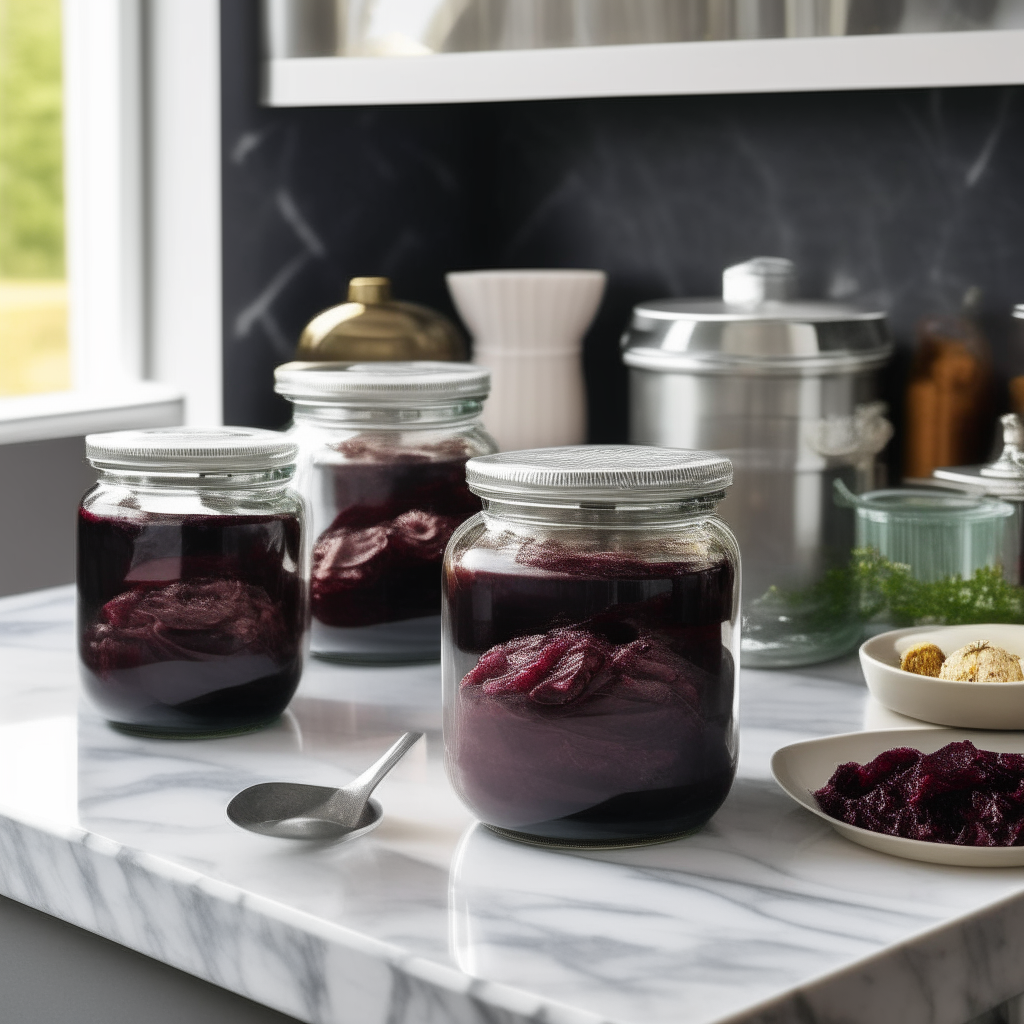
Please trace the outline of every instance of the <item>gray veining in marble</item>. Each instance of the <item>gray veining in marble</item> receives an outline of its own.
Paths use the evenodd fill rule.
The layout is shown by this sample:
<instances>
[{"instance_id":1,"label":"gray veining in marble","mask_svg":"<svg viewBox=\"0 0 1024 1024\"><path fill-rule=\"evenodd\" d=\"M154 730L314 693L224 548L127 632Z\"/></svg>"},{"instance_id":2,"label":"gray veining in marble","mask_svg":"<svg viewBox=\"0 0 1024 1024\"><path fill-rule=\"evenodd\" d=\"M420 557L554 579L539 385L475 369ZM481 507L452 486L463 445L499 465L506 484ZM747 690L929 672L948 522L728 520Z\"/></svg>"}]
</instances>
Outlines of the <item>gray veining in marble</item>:
<instances>
[{"instance_id":1,"label":"gray veining in marble","mask_svg":"<svg viewBox=\"0 0 1024 1024\"><path fill-rule=\"evenodd\" d=\"M741 762L737 784L722 810L701 833L682 841L643 849L582 854L540 850L505 841L476 825L448 788L442 768L437 668L381 670L312 665L291 708L279 725L256 734L213 741L155 741L118 734L78 701L70 587L0 600L0 892L313 1024L712 1024L835 1024L892 1021L902 1024L962 1024L1024 989L1024 870L964 870L900 861L850 844L787 799L767 773L771 751L794 739L886 722L884 711L869 706L853 662L790 673L747 672L743 675ZM247 784L277 778L331 785L346 782L406 727L428 734L380 787L387 818L375 833L351 845L313 847L253 835L232 827L223 813L228 797Z\"/></svg>"}]
</instances>

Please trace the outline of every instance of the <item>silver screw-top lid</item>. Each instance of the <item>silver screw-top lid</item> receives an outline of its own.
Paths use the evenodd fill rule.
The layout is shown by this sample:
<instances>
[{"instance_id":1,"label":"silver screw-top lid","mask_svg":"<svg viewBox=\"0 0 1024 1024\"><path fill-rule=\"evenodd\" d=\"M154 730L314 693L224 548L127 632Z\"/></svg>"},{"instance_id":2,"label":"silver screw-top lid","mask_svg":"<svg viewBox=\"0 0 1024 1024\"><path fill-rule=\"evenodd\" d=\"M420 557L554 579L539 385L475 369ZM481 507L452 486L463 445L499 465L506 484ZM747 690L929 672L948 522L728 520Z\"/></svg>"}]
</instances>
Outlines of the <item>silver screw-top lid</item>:
<instances>
[{"instance_id":1,"label":"silver screw-top lid","mask_svg":"<svg viewBox=\"0 0 1024 1024\"><path fill-rule=\"evenodd\" d=\"M572 505L635 505L668 504L699 497L720 494L732 483L733 467L729 459L712 452L645 446L617 445L559 447L508 452L474 458L467 462L467 482L473 492L486 499Z\"/></svg>"},{"instance_id":2,"label":"silver screw-top lid","mask_svg":"<svg viewBox=\"0 0 1024 1024\"><path fill-rule=\"evenodd\" d=\"M485 399L490 389L490 370L466 363L434 361L358 363L318 362L290 362L275 369L275 391L295 403L354 403L400 406L409 404L438 403L454 399Z\"/></svg>"},{"instance_id":3,"label":"silver screw-top lid","mask_svg":"<svg viewBox=\"0 0 1024 1024\"><path fill-rule=\"evenodd\" d=\"M1014 306L1012 317L1020 319L1024 319L1024 304L1018 304Z\"/></svg>"},{"instance_id":4,"label":"silver screw-top lid","mask_svg":"<svg viewBox=\"0 0 1024 1024\"><path fill-rule=\"evenodd\" d=\"M294 465L298 449L297 445L280 433L262 429L238 427L207 428L195 427L170 427L87 435L86 440L86 458L96 468L161 472L212 473L253 472Z\"/></svg>"},{"instance_id":5,"label":"silver screw-top lid","mask_svg":"<svg viewBox=\"0 0 1024 1024\"><path fill-rule=\"evenodd\" d=\"M1024 423L1017 414L1010 413L1002 416L1000 420L1003 432L1003 449L996 461L986 464L936 468L932 475L935 479L994 496L1024 500Z\"/></svg>"}]
</instances>

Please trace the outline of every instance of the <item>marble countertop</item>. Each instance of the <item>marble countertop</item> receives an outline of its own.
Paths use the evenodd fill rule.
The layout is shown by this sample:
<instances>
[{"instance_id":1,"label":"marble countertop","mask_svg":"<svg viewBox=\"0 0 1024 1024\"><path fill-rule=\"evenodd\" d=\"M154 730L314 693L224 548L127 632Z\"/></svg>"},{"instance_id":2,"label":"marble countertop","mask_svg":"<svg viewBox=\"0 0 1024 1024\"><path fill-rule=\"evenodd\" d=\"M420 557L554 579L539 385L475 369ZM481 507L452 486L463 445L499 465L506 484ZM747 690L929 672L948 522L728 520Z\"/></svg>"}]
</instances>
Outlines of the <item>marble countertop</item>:
<instances>
[{"instance_id":1,"label":"marble countertop","mask_svg":"<svg viewBox=\"0 0 1024 1024\"><path fill-rule=\"evenodd\" d=\"M741 690L742 739L739 777L725 806L702 832L685 840L630 851L556 853L502 840L476 825L451 792L442 769L439 668L343 669L313 662L285 719L267 731L223 740L167 741L136 739L111 730L79 699L72 633L73 589L60 588L0 600L0 893L308 1022L319 1024L706 1024L791 1024L896 1021L906 1024L960 1024L1024 990L1024 869L956 869L897 860L850 844L787 798L769 777L769 754L789 741L876 724L881 710L869 705L855 660L790 672L744 671ZM408 727L427 734L377 792L387 814L379 830L350 844L318 847L252 835L231 826L223 811L231 794L255 782L277 779L336 785L347 782Z\"/></svg>"}]
</instances>

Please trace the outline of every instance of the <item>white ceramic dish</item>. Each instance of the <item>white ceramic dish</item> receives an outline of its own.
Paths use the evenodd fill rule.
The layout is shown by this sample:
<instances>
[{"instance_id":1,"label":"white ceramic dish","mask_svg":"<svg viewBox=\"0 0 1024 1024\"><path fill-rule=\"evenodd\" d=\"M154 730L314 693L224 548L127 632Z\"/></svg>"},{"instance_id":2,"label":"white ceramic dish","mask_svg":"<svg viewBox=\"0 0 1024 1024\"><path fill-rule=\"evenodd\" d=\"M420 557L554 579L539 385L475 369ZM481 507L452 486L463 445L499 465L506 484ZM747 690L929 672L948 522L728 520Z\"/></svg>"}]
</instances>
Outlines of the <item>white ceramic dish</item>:
<instances>
[{"instance_id":1,"label":"white ceramic dish","mask_svg":"<svg viewBox=\"0 0 1024 1024\"><path fill-rule=\"evenodd\" d=\"M1002 752L1024 753L1024 733L975 732L963 730L933 729L908 729L844 734L791 744L776 751L772 758L771 766L774 777L786 793L802 806L828 823L842 836L872 850L903 858L930 863L974 867L1024 867L1024 847L969 847L919 841L877 833L836 820L823 813L812 794L827 782L838 765L852 761L866 763L884 751L899 746L913 747L926 753L931 753L950 742L969 739L980 748Z\"/></svg>"},{"instance_id":2,"label":"white ceramic dish","mask_svg":"<svg viewBox=\"0 0 1024 1024\"><path fill-rule=\"evenodd\" d=\"M867 685L873 697L892 711L924 721L958 728L1008 730L1024 729L1024 682L996 683L953 682L904 671L898 668L903 652L915 644L927 641L937 644L947 656L971 641L986 639L1015 655L1024 655L1024 625L1002 624L916 627L882 633L865 642L860 649L860 661Z\"/></svg>"}]
</instances>

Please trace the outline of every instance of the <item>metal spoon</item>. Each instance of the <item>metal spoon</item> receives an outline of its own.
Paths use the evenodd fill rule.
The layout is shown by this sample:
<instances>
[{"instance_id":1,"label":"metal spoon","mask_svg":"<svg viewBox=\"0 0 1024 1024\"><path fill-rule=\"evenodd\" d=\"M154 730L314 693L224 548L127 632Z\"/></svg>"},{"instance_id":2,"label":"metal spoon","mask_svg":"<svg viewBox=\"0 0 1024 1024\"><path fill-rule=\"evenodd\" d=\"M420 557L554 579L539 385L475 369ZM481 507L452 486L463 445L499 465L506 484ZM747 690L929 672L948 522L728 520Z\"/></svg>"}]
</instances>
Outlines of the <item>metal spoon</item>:
<instances>
[{"instance_id":1,"label":"metal spoon","mask_svg":"<svg viewBox=\"0 0 1024 1024\"><path fill-rule=\"evenodd\" d=\"M381 805L369 796L385 776L423 735L419 732L407 732L374 764L347 786L339 789L311 785L273 782L254 785L237 794L228 804L227 815L234 824L253 832L274 837L323 841L354 838L371 830L379 824L383 813Z\"/></svg>"}]
</instances>

